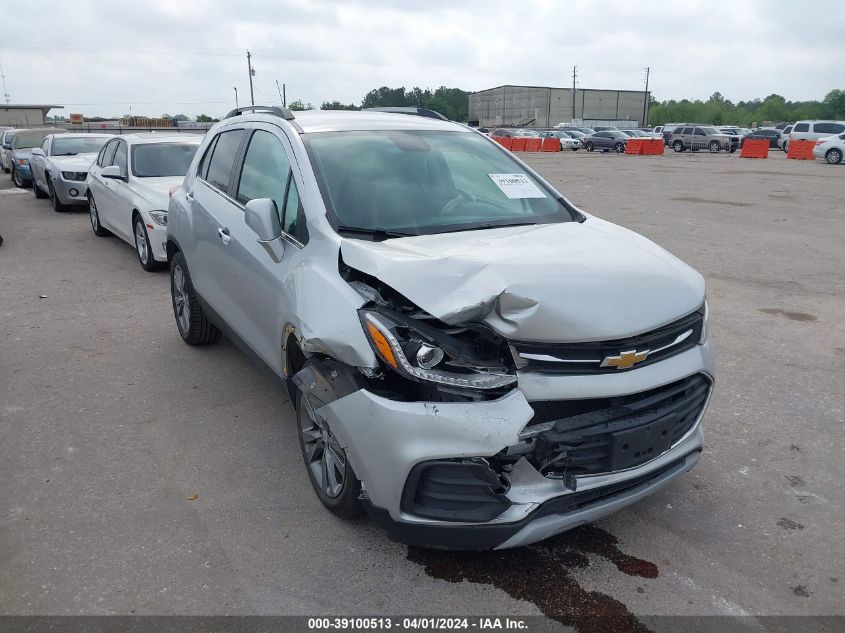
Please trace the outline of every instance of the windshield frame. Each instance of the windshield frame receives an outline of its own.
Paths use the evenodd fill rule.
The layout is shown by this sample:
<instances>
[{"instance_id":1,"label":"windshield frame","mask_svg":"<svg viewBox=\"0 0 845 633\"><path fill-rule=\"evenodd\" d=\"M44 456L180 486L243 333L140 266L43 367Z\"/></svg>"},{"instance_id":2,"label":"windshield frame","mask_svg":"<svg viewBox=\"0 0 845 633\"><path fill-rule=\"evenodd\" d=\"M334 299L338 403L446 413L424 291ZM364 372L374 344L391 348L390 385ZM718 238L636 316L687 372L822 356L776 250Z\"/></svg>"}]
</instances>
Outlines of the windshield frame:
<instances>
[{"instance_id":1,"label":"windshield frame","mask_svg":"<svg viewBox=\"0 0 845 633\"><path fill-rule=\"evenodd\" d=\"M501 152L507 160L513 164L513 173L522 172L529 176L547 197L557 203L557 209L554 213L529 217L510 217L501 221L491 220L429 226L424 228L416 227L350 227L370 230L370 235L361 235L362 231L350 232L352 235L344 235L344 222L338 215L332 204L330 193L312 143L314 139L333 137L344 135L360 135L387 134L399 132L424 135L431 134L452 134L479 137L472 132L457 130L407 130L377 129L375 130L343 130L302 134L301 138L326 212L326 217L332 229L341 236L379 241L393 237L408 236L432 235L501 227L552 224L568 222L583 222L587 217L581 213L563 196L551 188L542 177L529 167L521 164L497 142L482 136L482 142L491 143L491 150Z\"/></svg>"}]
</instances>

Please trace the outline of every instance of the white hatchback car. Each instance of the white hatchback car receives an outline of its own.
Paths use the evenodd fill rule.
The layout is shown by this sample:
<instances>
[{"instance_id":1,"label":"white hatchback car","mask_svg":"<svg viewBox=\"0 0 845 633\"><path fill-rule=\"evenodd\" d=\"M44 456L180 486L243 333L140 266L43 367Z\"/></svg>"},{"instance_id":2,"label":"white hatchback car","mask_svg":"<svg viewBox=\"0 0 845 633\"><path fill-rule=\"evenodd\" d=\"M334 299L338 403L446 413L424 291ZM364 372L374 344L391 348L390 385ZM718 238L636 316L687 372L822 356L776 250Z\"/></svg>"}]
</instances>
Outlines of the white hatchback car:
<instances>
[{"instance_id":1,"label":"white hatchback car","mask_svg":"<svg viewBox=\"0 0 845 633\"><path fill-rule=\"evenodd\" d=\"M841 134L835 135L817 140L812 152L816 158L823 158L828 164L840 164L843 160L843 155L845 155L845 133Z\"/></svg>"},{"instance_id":2,"label":"white hatchback car","mask_svg":"<svg viewBox=\"0 0 845 633\"><path fill-rule=\"evenodd\" d=\"M104 146L88 173L87 179L89 212L93 231L98 236L116 235L134 246L140 263L145 270L152 271L162 268L167 260L165 248L169 191L180 184L202 140L202 135L146 133L118 136Z\"/></svg>"}]
</instances>

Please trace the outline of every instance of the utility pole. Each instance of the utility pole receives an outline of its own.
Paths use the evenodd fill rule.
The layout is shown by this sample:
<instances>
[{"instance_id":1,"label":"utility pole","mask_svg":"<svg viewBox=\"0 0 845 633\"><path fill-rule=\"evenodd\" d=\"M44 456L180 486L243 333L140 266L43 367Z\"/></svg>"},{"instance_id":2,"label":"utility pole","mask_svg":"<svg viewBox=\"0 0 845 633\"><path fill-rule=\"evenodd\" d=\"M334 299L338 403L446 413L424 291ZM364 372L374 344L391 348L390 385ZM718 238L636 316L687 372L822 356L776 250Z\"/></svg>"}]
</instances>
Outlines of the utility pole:
<instances>
[{"instance_id":1,"label":"utility pole","mask_svg":"<svg viewBox=\"0 0 845 633\"><path fill-rule=\"evenodd\" d=\"M286 107L286 85L284 82L282 85L283 103L283 107Z\"/></svg>"},{"instance_id":2,"label":"utility pole","mask_svg":"<svg viewBox=\"0 0 845 633\"><path fill-rule=\"evenodd\" d=\"M277 90L282 101L283 108L284 106L285 108L284 97L281 91L278 80L276 80Z\"/></svg>"},{"instance_id":3,"label":"utility pole","mask_svg":"<svg viewBox=\"0 0 845 633\"><path fill-rule=\"evenodd\" d=\"M3 96L5 103L8 104L10 103L10 97L7 90L5 76L2 65L2 62L0 62L0 78L2 78Z\"/></svg>"},{"instance_id":4,"label":"utility pole","mask_svg":"<svg viewBox=\"0 0 845 633\"><path fill-rule=\"evenodd\" d=\"M249 76L250 91L251 105L255 105L254 99L253 84L253 76L255 75L255 71L251 65L251 55L249 51L247 51L247 55Z\"/></svg>"},{"instance_id":5,"label":"utility pole","mask_svg":"<svg viewBox=\"0 0 845 633\"><path fill-rule=\"evenodd\" d=\"M235 100L236 109L240 108L239 107L238 100L238 94L237 87L232 87L234 88Z\"/></svg>"},{"instance_id":6,"label":"utility pole","mask_svg":"<svg viewBox=\"0 0 845 633\"><path fill-rule=\"evenodd\" d=\"M648 126L648 100L649 102L648 86L650 70L650 67L646 67L645 72L645 89L644 98L643 119L642 126L644 127Z\"/></svg>"},{"instance_id":7,"label":"utility pole","mask_svg":"<svg viewBox=\"0 0 845 633\"><path fill-rule=\"evenodd\" d=\"M573 66L572 77L572 121L574 122L576 118L576 86L577 70L577 66Z\"/></svg>"}]
</instances>

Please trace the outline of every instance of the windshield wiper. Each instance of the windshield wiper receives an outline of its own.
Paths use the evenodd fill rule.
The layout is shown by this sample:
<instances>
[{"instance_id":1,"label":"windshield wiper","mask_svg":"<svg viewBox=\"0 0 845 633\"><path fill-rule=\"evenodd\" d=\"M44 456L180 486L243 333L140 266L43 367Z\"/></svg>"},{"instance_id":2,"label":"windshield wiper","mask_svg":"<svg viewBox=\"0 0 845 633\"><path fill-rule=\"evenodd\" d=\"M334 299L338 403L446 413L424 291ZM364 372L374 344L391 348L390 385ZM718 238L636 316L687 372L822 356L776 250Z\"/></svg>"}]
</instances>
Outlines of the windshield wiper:
<instances>
[{"instance_id":1,"label":"windshield wiper","mask_svg":"<svg viewBox=\"0 0 845 633\"><path fill-rule=\"evenodd\" d=\"M418 234L390 230L379 227L374 227L370 228L349 226L345 225L338 225L336 230L340 233L346 233L371 236L375 238L392 238L413 236Z\"/></svg>"},{"instance_id":2,"label":"windshield wiper","mask_svg":"<svg viewBox=\"0 0 845 633\"><path fill-rule=\"evenodd\" d=\"M486 223L458 229L459 231L468 230L481 230L495 228L502 228L522 226L533 226L544 223L540 222L517 222L515 223L508 223L504 224L494 223Z\"/></svg>"}]
</instances>

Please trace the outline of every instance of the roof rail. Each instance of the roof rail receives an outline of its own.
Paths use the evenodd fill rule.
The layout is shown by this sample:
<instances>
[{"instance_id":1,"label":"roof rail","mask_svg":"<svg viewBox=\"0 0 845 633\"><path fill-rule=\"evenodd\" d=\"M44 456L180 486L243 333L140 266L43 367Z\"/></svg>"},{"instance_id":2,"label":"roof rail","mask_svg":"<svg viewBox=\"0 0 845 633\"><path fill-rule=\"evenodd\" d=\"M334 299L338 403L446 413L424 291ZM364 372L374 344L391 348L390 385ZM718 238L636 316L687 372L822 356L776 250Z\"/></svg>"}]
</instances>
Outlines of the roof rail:
<instances>
[{"instance_id":1,"label":"roof rail","mask_svg":"<svg viewBox=\"0 0 845 633\"><path fill-rule=\"evenodd\" d=\"M289 109L285 107L271 106L254 105L250 106L242 106L231 111L223 118L225 119L240 115L246 112L252 112L270 114L277 116L289 121L295 119L293 112Z\"/></svg>"},{"instance_id":2,"label":"roof rail","mask_svg":"<svg viewBox=\"0 0 845 633\"><path fill-rule=\"evenodd\" d=\"M372 111L413 115L449 121L447 117L436 111L426 108L414 106L396 106L394 107L372 107L362 109L365 111Z\"/></svg>"}]
</instances>

